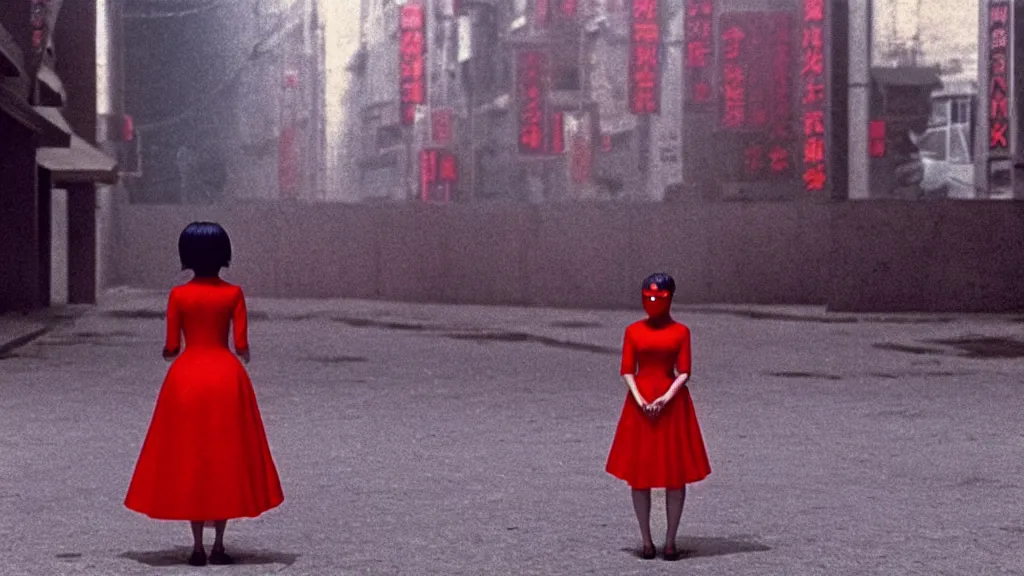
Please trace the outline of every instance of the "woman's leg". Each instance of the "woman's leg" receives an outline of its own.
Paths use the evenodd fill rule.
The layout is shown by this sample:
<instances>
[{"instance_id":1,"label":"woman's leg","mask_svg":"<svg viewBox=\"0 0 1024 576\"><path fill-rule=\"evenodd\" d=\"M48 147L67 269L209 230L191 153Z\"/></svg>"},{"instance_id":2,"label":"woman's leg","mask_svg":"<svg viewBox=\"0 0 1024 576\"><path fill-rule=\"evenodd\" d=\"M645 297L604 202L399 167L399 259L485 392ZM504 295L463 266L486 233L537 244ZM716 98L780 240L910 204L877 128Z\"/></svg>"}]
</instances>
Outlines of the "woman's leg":
<instances>
[{"instance_id":1,"label":"woman's leg","mask_svg":"<svg viewBox=\"0 0 1024 576\"><path fill-rule=\"evenodd\" d=\"M653 547L653 541L651 535L650 524L651 494L650 490L640 490L632 489L632 499L634 508L639 524L645 551Z\"/></svg>"},{"instance_id":2,"label":"woman's leg","mask_svg":"<svg viewBox=\"0 0 1024 576\"><path fill-rule=\"evenodd\" d=\"M667 551L675 551L676 539L679 526L684 505L686 491L685 486L683 488L674 490L666 490L667 531L665 547Z\"/></svg>"},{"instance_id":3,"label":"woman's leg","mask_svg":"<svg viewBox=\"0 0 1024 576\"><path fill-rule=\"evenodd\" d=\"M204 521L191 521L191 526L194 542L194 547L193 552L189 559L189 564L195 566L202 566L206 564L207 560L206 553L203 544L203 535Z\"/></svg>"},{"instance_id":4,"label":"woman's leg","mask_svg":"<svg viewBox=\"0 0 1024 576\"><path fill-rule=\"evenodd\" d=\"M211 552L210 562L214 564L229 564L233 563L233 559L227 555L224 548L223 539L224 533L226 528L227 520L221 520L214 523L215 529L215 542Z\"/></svg>"},{"instance_id":5,"label":"woman's leg","mask_svg":"<svg viewBox=\"0 0 1024 576\"><path fill-rule=\"evenodd\" d=\"M203 533L204 521L191 521L191 528L194 541L194 552L205 552L203 544Z\"/></svg>"}]
</instances>

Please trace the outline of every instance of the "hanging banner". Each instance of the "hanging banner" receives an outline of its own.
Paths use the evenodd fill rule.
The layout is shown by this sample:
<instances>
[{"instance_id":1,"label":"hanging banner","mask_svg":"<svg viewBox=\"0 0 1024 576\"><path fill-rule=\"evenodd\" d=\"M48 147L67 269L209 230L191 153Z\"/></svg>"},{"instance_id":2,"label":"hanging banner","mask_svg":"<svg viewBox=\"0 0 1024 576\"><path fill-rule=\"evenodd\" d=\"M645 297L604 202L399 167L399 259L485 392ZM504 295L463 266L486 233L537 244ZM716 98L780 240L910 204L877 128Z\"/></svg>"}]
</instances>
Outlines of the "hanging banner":
<instances>
[{"instance_id":1,"label":"hanging banner","mask_svg":"<svg viewBox=\"0 0 1024 576\"><path fill-rule=\"evenodd\" d=\"M421 182L421 201L431 203L447 203L451 201L451 194L453 186L457 184L459 178L457 157L449 151L441 149L425 149L420 152Z\"/></svg>"},{"instance_id":2,"label":"hanging banner","mask_svg":"<svg viewBox=\"0 0 1024 576\"><path fill-rule=\"evenodd\" d=\"M740 180L762 181L793 178L795 165L793 150L795 146L793 109L794 105L792 82L795 61L792 46L794 26L791 14L784 12L732 12L721 15L721 74L723 85L720 113L720 126L725 133L735 133L733 149L742 150L742 168L733 170L732 174Z\"/></svg>"},{"instance_id":3,"label":"hanging banner","mask_svg":"<svg viewBox=\"0 0 1024 576\"><path fill-rule=\"evenodd\" d=\"M685 73L685 91L684 104L691 108L704 108L714 101L712 86L713 76L712 63L714 59L713 17L714 7L713 0L686 0L684 69Z\"/></svg>"},{"instance_id":4,"label":"hanging banner","mask_svg":"<svg viewBox=\"0 0 1024 576\"><path fill-rule=\"evenodd\" d=\"M400 31L399 54L401 122L405 125L412 125L415 121L417 105L423 104L426 99L425 54L425 23L423 6L418 4L405 4L400 10Z\"/></svg>"},{"instance_id":5,"label":"hanging banner","mask_svg":"<svg viewBox=\"0 0 1024 576\"><path fill-rule=\"evenodd\" d=\"M447 144L451 142L453 138L453 132L454 112L452 108L438 108L431 111L431 134L433 142L440 144Z\"/></svg>"},{"instance_id":6,"label":"hanging banner","mask_svg":"<svg viewBox=\"0 0 1024 576\"><path fill-rule=\"evenodd\" d=\"M1009 157L1011 148L1010 135L1010 111L1012 107L1011 84L1009 71L1010 63L1008 47L1012 45L1012 35L1010 23L1010 4L1008 0L992 0L988 9L989 77L988 97L989 103L989 145L990 157Z\"/></svg>"},{"instance_id":7,"label":"hanging banner","mask_svg":"<svg viewBox=\"0 0 1024 576\"><path fill-rule=\"evenodd\" d=\"M545 127L545 113L547 101L547 55L539 51L523 51L518 54L516 71L518 89L519 111L518 148L520 153L526 155L539 155L545 153L547 138Z\"/></svg>"},{"instance_id":8,"label":"hanging banner","mask_svg":"<svg viewBox=\"0 0 1024 576\"><path fill-rule=\"evenodd\" d=\"M643 117L660 113L660 17L658 0L633 0L632 5L630 24L629 92L630 110L632 114Z\"/></svg>"},{"instance_id":9,"label":"hanging banner","mask_svg":"<svg viewBox=\"0 0 1024 576\"><path fill-rule=\"evenodd\" d=\"M803 6L802 14L803 24L801 47L800 81L802 86L803 142L803 181L805 190L811 192L825 191L828 183L828 161L830 150L827 144L828 84L826 49L827 41L827 16L825 0L802 0Z\"/></svg>"}]
</instances>

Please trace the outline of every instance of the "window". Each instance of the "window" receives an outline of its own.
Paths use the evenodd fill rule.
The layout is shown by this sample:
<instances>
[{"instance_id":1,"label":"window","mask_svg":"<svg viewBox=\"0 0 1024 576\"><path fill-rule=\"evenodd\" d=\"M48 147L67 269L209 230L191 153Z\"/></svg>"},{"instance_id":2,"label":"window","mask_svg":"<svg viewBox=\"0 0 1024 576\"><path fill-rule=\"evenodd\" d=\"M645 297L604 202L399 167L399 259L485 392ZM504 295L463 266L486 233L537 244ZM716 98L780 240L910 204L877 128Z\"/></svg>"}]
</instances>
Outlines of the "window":
<instances>
[{"instance_id":1,"label":"window","mask_svg":"<svg viewBox=\"0 0 1024 576\"><path fill-rule=\"evenodd\" d=\"M578 67L574 66L560 66L553 71L552 78L552 86L555 91L577 91L581 89L581 76Z\"/></svg>"},{"instance_id":2,"label":"window","mask_svg":"<svg viewBox=\"0 0 1024 576\"><path fill-rule=\"evenodd\" d=\"M377 146L378 150L385 150L402 144L402 130L400 126L396 125L385 126L379 127L377 131Z\"/></svg>"},{"instance_id":3,"label":"window","mask_svg":"<svg viewBox=\"0 0 1024 576\"><path fill-rule=\"evenodd\" d=\"M970 164L973 160L971 152L970 139L970 133L966 124L958 124L950 128L950 141L949 162L959 164Z\"/></svg>"},{"instance_id":4,"label":"window","mask_svg":"<svg viewBox=\"0 0 1024 576\"><path fill-rule=\"evenodd\" d=\"M919 148L923 155L937 161L945 161L947 154L947 137L948 131L944 128L937 128L928 131L919 141Z\"/></svg>"}]
</instances>

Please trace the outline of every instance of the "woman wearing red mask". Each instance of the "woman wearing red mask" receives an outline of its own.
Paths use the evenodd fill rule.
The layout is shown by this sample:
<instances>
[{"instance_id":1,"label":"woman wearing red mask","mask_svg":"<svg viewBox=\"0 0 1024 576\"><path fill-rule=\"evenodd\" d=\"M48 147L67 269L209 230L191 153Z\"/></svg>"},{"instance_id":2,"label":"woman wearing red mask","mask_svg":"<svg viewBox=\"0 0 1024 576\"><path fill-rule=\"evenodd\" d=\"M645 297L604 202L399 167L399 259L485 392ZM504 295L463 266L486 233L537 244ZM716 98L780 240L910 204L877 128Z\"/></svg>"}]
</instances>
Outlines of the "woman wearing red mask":
<instances>
[{"instance_id":1,"label":"woman wearing red mask","mask_svg":"<svg viewBox=\"0 0 1024 576\"><path fill-rule=\"evenodd\" d=\"M675 541L684 503L686 484L702 480L711 472L700 429L687 386L691 371L690 332L686 326L673 320L669 312L675 288L674 280L668 274L655 274L645 279L642 289L643 305L648 317L627 327L624 338L621 374L629 389L608 458L606 469L608 473L628 483L632 489L632 498L643 540L642 559L652 559L656 554L650 531L651 488L666 489L667 531L664 553L665 560L677 560L679 556Z\"/></svg>"}]
</instances>

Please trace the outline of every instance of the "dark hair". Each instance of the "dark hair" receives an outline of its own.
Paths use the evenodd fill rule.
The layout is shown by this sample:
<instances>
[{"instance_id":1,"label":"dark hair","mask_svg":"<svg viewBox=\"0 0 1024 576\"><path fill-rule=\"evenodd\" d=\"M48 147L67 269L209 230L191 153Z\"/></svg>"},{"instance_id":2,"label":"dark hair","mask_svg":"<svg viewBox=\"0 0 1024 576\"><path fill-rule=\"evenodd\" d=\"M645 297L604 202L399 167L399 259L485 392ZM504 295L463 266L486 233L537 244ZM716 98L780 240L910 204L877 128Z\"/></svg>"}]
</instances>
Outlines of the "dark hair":
<instances>
[{"instance_id":1,"label":"dark hair","mask_svg":"<svg viewBox=\"0 0 1024 576\"><path fill-rule=\"evenodd\" d=\"M672 296L674 293L676 288L674 280L671 276L665 273L656 273L647 277L642 284L642 290L645 290L649 288L651 284L656 285L658 289L668 291Z\"/></svg>"},{"instance_id":2,"label":"dark hair","mask_svg":"<svg viewBox=\"0 0 1024 576\"><path fill-rule=\"evenodd\" d=\"M191 269L199 276L216 276L222 267L229 267L231 259L231 244L227 233L220 224L209 222L193 222L184 229L179 238L178 247L182 270Z\"/></svg>"}]
</instances>

